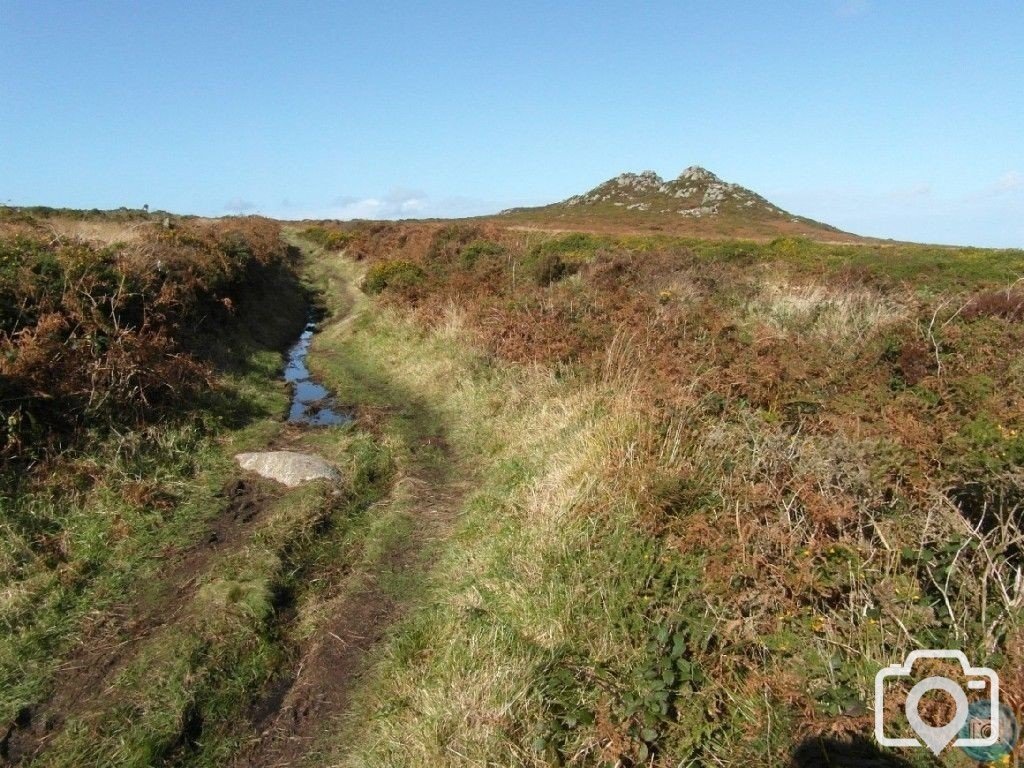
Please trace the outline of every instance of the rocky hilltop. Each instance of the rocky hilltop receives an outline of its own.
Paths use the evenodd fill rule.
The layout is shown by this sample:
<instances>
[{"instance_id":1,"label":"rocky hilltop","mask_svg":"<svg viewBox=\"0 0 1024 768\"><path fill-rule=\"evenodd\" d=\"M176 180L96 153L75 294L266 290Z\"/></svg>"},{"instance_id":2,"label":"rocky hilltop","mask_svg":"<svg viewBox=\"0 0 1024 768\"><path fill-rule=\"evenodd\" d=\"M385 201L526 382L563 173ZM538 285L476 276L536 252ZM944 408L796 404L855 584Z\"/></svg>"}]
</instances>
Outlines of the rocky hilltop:
<instances>
[{"instance_id":1,"label":"rocky hilltop","mask_svg":"<svg viewBox=\"0 0 1024 768\"><path fill-rule=\"evenodd\" d=\"M737 237L772 237L782 235L799 235L822 240L856 240L861 239L820 222L790 213L743 186L725 181L712 172L700 166L689 166L674 179L666 180L653 171L620 174L585 192L548 206L512 209L502 213L502 217L538 225L574 227L603 230L634 228L700 236Z\"/></svg>"}]
</instances>

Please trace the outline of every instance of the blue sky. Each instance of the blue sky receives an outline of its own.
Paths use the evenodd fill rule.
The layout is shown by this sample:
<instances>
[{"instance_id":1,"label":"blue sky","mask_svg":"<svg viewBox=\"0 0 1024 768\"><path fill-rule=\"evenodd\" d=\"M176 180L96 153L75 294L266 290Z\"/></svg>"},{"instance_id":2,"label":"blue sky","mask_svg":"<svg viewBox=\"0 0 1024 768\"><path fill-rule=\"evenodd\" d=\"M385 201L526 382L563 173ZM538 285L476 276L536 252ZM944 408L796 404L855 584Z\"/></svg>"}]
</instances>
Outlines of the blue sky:
<instances>
[{"instance_id":1,"label":"blue sky","mask_svg":"<svg viewBox=\"0 0 1024 768\"><path fill-rule=\"evenodd\" d=\"M0 202L86 207L149 206L210 215L255 211L276 216L384 217L476 214L566 198L625 170L653 169L668 177L699 163L793 211L860 233L925 241L1024 246L1024 3L938 0L822 0L798 2L505 3L275 2L134 3L0 0Z\"/></svg>"}]
</instances>

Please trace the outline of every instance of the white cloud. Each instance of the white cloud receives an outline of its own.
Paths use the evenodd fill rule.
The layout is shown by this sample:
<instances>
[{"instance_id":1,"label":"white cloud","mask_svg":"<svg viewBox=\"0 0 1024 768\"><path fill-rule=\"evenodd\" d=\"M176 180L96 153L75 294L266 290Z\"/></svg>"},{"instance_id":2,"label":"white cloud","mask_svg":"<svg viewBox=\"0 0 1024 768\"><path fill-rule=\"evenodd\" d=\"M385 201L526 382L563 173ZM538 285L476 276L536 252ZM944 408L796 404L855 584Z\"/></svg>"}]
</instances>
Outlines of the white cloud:
<instances>
[{"instance_id":1,"label":"white cloud","mask_svg":"<svg viewBox=\"0 0 1024 768\"><path fill-rule=\"evenodd\" d=\"M333 214L330 218L349 219L388 219L411 218L424 215L423 211L426 207L426 195L419 191L402 188L393 188L382 196L361 198L348 196L343 196L335 199L332 204Z\"/></svg>"},{"instance_id":2,"label":"white cloud","mask_svg":"<svg viewBox=\"0 0 1024 768\"><path fill-rule=\"evenodd\" d=\"M992 198L1004 198L1008 203L1018 198L1024 190L1024 175L1017 171L1011 170L1001 175L998 179L987 185L973 190L963 198L965 203L986 207L990 207L998 204Z\"/></svg>"},{"instance_id":3,"label":"white cloud","mask_svg":"<svg viewBox=\"0 0 1024 768\"><path fill-rule=\"evenodd\" d=\"M287 210L287 218L336 219L365 219L378 220L416 218L456 218L495 213L508 206L496 202L464 197L451 197L436 199L419 190L397 186L383 195L363 197L346 195L337 197L325 206L311 208L303 211Z\"/></svg>"},{"instance_id":4,"label":"white cloud","mask_svg":"<svg viewBox=\"0 0 1024 768\"><path fill-rule=\"evenodd\" d=\"M224 210L234 213L244 213L253 211L257 209L257 205L256 204L239 197L235 197L225 203Z\"/></svg>"},{"instance_id":5,"label":"white cloud","mask_svg":"<svg viewBox=\"0 0 1024 768\"><path fill-rule=\"evenodd\" d=\"M929 197L931 196L932 188L930 184L926 183L920 183L909 187L895 190L889 196L894 200L907 202Z\"/></svg>"},{"instance_id":6,"label":"white cloud","mask_svg":"<svg viewBox=\"0 0 1024 768\"><path fill-rule=\"evenodd\" d=\"M1024 175L1016 171L1008 171L999 178L988 190L990 195L999 195L1016 192L1024 189Z\"/></svg>"},{"instance_id":7,"label":"white cloud","mask_svg":"<svg viewBox=\"0 0 1024 768\"><path fill-rule=\"evenodd\" d=\"M841 0L838 4L836 10L836 14L843 18L850 18L866 14L871 9L868 0Z\"/></svg>"}]
</instances>

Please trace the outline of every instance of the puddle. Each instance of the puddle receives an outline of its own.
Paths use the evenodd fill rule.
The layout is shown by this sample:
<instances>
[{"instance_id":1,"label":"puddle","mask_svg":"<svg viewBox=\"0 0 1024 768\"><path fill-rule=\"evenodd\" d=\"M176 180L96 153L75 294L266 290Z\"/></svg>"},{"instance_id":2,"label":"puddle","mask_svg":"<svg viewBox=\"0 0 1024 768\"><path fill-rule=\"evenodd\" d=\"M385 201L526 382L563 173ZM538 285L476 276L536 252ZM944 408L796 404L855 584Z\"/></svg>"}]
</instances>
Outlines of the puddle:
<instances>
[{"instance_id":1,"label":"puddle","mask_svg":"<svg viewBox=\"0 0 1024 768\"><path fill-rule=\"evenodd\" d=\"M292 385L292 398L287 422L307 425L320 426L340 425L351 421L351 415L341 410L328 390L314 380L306 364L307 357L312 339L316 329L316 323L311 319L306 325L297 342L289 349L284 374L285 381Z\"/></svg>"}]
</instances>

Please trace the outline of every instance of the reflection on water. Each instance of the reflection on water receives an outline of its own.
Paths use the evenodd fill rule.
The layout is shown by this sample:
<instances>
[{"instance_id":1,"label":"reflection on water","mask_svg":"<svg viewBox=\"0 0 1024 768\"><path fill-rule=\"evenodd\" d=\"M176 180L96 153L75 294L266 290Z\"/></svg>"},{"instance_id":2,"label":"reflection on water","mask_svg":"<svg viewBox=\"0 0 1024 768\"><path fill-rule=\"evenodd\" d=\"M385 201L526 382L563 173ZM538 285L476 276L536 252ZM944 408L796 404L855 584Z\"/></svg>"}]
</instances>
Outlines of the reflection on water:
<instances>
[{"instance_id":1,"label":"reflection on water","mask_svg":"<svg viewBox=\"0 0 1024 768\"><path fill-rule=\"evenodd\" d=\"M314 381L306 364L306 360L316 326L313 321L307 323L299 339L288 352L287 361L284 373L285 380L292 385L292 400L288 417L288 422L319 426L339 425L351 420L351 415L335 410L336 404L326 388Z\"/></svg>"}]
</instances>

